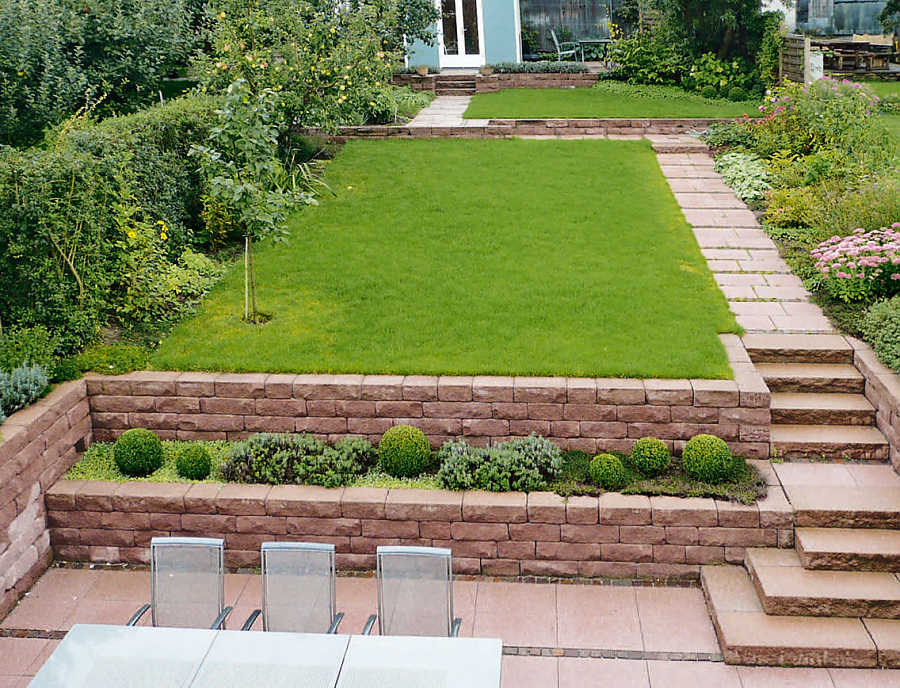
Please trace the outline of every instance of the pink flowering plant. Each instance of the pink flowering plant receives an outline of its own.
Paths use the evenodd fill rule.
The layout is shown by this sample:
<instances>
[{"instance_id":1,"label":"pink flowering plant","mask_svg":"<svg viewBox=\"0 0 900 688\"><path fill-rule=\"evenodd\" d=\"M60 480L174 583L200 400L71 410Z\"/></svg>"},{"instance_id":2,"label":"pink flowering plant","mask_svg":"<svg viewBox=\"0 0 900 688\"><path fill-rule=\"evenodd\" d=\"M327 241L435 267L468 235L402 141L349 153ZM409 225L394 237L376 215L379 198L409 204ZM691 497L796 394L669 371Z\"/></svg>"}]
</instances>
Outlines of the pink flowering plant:
<instances>
[{"instance_id":1,"label":"pink flowering plant","mask_svg":"<svg viewBox=\"0 0 900 688\"><path fill-rule=\"evenodd\" d=\"M834 236L820 244L810 252L816 262L815 266L822 275L824 285L831 295L846 302L870 300L881 297L887 297L900 293L900 221L890 227L867 232L860 228L847 237Z\"/></svg>"}]
</instances>

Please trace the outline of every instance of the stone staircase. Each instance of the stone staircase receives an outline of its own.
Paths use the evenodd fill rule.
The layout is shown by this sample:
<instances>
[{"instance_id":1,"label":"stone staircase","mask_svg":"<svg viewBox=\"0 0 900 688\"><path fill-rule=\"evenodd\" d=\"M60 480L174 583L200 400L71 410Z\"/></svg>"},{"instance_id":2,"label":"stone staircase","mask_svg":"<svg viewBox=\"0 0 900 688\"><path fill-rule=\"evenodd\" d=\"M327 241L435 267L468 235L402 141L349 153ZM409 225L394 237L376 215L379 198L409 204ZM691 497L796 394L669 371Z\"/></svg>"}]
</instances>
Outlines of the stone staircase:
<instances>
[{"instance_id":1,"label":"stone staircase","mask_svg":"<svg viewBox=\"0 0 900 688\"><path fill-rule=\"evenodd\" d=\"M889 460L889 445L882 432L875 426L876 410L864 395L866 381L854 365L852 348L843 337L836 335L782 334L747 334L743 340L753 363L766 382L771 392L771 457L779 459L859 460L885 462Z\"/></svg>"},{"instance_id":2,"label":"stone staircase","mask_svg":"<svg viewBox=\"0 0 900 688\"><path fill-rule=\"evenodd\" d=\"M455 74L440 74L435 77L435 94L438 96L468 96L475 95L476 91L476 77L473 75Z\"/></svg>"}]
</instances>

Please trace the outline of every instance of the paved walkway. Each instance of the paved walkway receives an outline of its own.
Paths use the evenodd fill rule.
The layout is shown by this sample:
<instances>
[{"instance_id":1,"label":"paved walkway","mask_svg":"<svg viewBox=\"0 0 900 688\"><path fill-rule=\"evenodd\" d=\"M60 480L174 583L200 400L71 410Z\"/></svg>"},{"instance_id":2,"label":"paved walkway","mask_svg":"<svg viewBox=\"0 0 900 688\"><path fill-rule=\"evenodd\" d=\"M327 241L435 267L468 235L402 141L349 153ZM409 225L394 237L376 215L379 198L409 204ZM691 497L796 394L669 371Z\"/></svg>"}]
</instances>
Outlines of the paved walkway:
<instances>
[{"instance_id":1,"label":"paved walkway","mask_svg":"<svg viewBox=\"0 0 900 688\"><path fill-rule=\"evenodd\" d=\"M718 688L768 688L796 686L806 688L875 688L900 685L900 671L867 670L863 671L752 668L724 666L702 592L695 588L633 587L629 585L568 585L459 581L454 584L455 613L463 619L461 636L502 637L506 654L503 661L503 688L672 688L714 686ZM73 623L123 624L150 593L149 572L55 568L48 571L0 626L0 653L0 688L24 688ZM375 607L374 579L341 577L338 581L338 603L345 616L340 630L357 634ZM236 606L230 626L235 629L259 603L258 576L232 573L226 577L226 603ZM11 637L28 631L33 637Z\"/></svg>"},{"instance_id":2,"label":"paved walkway","mask_svg":"<svg viewBox=\"0 0 900 688\"><path fill-rule=\"evenodd\" d=\"M432 101L430 105L424 108L408 123L407 127L483 127L488 125L489 119L464 119L463 115L471 100L471 96L439 96Z\"/></svg>"}]
</instances>

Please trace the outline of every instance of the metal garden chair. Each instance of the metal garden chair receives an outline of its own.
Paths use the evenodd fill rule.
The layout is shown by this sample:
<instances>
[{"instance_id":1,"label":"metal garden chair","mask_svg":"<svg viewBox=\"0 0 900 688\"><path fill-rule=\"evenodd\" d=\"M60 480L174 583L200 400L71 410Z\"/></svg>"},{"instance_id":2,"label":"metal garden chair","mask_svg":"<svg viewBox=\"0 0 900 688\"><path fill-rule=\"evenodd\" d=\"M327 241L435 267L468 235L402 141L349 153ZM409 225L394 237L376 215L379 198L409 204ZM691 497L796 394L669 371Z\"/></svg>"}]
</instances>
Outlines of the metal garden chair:
<instances>
[{"instance_id":1,"label":"metal garden chair","mask_svg":"<svg viewBox=\"0 0 900 688\"><path fill-rule=\"evenodd\" d=\"M133 627L150 608L152 625L158 627L204 628L217 629L224 628L225 620L233 608L224 604L224 540L212 538L160 537L151 539L151 603L143 605L127 623Z\"/></svg>"},{"instance_id":2,"label":"metal garden chair","mask_svg":"<svg viewBox=\"0 0 900 688\"><path fill-rule=\"evenodd\" d=\"M582 46L578 41L560 42L554 30L550 29L550 35L558 56L558 61L562 61L564 58L571 57L578 62L580 54L583 62Z\"/></svg>"},{"instance_id":3,"label":"metal garden chair","mask_svg":"<svg viewBox=\"0 0 900 688\"><path fill-rule=\"evenodd\" d=\"M370 616L363 631L367 635L378 618L380 635L438 636L457 637L462 620L453 616L452 569L452 557L450 549L423 547L383 546L377 548L376 567L378 614Z\"/></svg>"},{"instance_id":4,"label":"metal garden chair","mask_svg":"<svg viewBox=\"0 0 900 688\"><path fill-rule=\"evenodd\" d=\"M262 587L262 609L253 611L245 623L242 630L250 630L258 616L262 615L263 631L271 631L309 633L336 633L344 613L336 611L335 560L335 548L333 544L282 542L268 542L261 545Z\"/></svg>"}]
</instances>

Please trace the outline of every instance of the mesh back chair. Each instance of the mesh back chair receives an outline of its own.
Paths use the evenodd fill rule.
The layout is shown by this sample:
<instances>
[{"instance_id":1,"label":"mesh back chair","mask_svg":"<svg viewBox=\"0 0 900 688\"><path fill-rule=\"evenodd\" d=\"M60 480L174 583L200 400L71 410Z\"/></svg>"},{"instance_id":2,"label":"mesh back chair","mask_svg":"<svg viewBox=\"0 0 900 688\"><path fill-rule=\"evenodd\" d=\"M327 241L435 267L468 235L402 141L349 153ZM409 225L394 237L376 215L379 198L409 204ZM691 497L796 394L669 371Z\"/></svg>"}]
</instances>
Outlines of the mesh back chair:
<instances>
[{"instance_id":1,"label":"mesh back chair","mask_svg":"<svg viewBox=\"0 0 900 688\"><path fill-rule=\"evenodd\" d=\"M261 612L264 631L309 633L335 633L344 614L336 612L335 569L335 547L331 544L284 542L268 542L261 545L262 587L262 610L256 610L247 618L242 630L249 630Z\"/></svg>"},{"instance_id":2,"label":"mesh back chair","mask_svg":"<svg viewBox=\"0 0 900 688\"><path fill-rule=\"evenodd\" d=\"M377 580L379 633L383 635L396 635L457 637L462 619L453 619L452 570L452 555L449 549L422 547L389 546L377 548ZM364 633L370 633L376 614L368 619Z\"/></svg>"},{"instance_id":3,"label":"mesh back chair","mask_svg":"<svg viewBox=\"0 0 900 688\"><path fill-rule=\"evenodd\" d=\"M200 538L163 537L151 539L151 603L140 608L127 624L133 627L149 608L153 626L192 628L224 628L225 620L232 608L224 605L224 543L222 539Z\"/></svg>"},{"instance_id":4,"label":"mesh back chair","mask_svg":"<svg viewBox=\"0 0 900 688\"><path fill-rule=\"evenodd\" d=\"M583 60L583 54L581 54L581 43L574 41L560 42L554 30L550 30L551 39L557 52L557 60L562 62L564 58L572 57L575 61Z\"/></svg>"}]
</instances>

